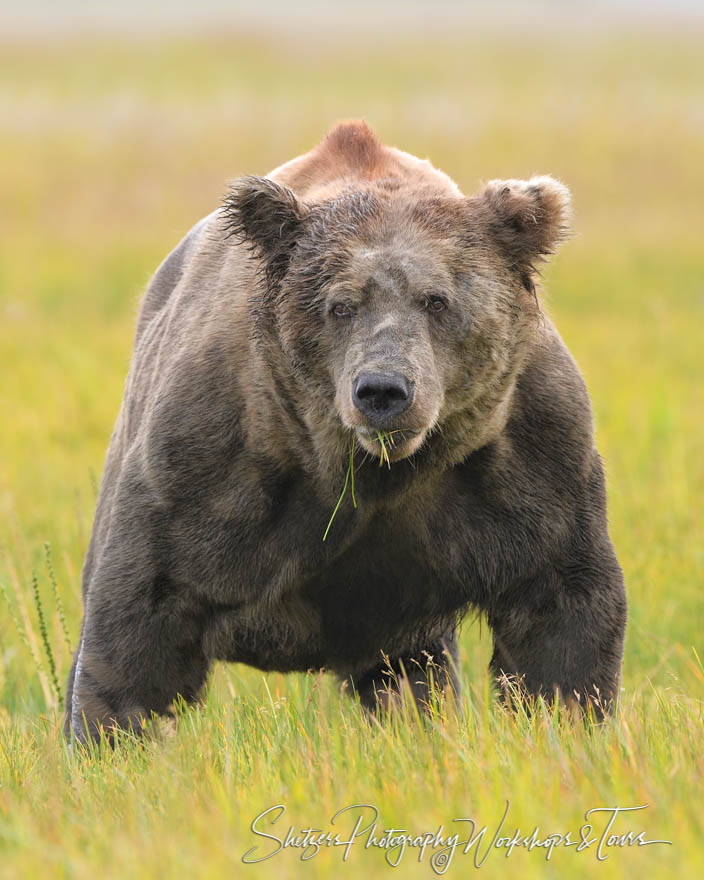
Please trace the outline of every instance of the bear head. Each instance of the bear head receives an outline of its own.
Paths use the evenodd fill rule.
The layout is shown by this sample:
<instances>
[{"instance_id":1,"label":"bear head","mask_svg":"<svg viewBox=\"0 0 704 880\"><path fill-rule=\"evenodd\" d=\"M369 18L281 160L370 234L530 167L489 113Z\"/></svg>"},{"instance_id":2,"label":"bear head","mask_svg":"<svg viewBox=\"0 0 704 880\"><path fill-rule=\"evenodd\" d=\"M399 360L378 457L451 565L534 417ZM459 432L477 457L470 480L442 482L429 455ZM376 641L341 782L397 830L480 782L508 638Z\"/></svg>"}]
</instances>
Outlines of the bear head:
<instances>
[{"instance_id":1,"label":"bear head","mask_svg":"<svg viewBox=\"0 0 704 880\"><path fill-rule=\"evenodd\" d=\"M535 339L541 313L536 291L537 266L567 236L571 197L566 187L551 177L489 181L478 194L468 198L411 175L385 170L386 176L344 177L338 190L312 201L270 178L246 177L235 182L224 206L228 230L251 247L260 268L252 298L253 333L270 352L268 363L296 383L296 399L307 424L324 422L343 437L353 431L360 446L378 457L384 444L392 461L407 458L438 442L449 460L458 460L483 444L505 415L512 388Z\"/></svg>"}]
</instances>

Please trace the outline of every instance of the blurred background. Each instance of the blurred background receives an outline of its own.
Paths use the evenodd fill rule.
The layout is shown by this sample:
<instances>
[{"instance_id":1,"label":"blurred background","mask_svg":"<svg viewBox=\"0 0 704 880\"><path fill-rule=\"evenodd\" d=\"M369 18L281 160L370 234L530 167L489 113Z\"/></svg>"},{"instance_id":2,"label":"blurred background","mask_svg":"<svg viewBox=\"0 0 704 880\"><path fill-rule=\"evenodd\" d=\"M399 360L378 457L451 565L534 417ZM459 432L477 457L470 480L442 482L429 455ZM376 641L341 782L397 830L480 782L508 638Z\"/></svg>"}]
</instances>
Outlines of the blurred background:
<instances>
[{"instance_id":1,"label":"blurred background","mask_svg":"<svg viewBox=\"0 0 704 880\"><path fill-rule=\"evenodd\" d=\"M548 173L562 179L574 192L576 234L547 268L545 303L583 370L594 402L599 443L607 468L612 534L625 572L631 604L624 683L631 688L695 681L691 647L701 642L702 538L704 491L702 353L704 306L704 21L700 3L655 2L478 4L405 2L340 4L316 3L91 3L4 3L0 18L0 579L16 619L30 624L23 643L0 608L0 701L12 712L41 710L58 702L45 660L35 670L30 653L42 656L32 602L33 574L46 611L61 686L70 660L52 599L45 543L49 544L70 638L76 639L80 617L80 575L105 451L120 402L139 298L158 263L196 221L218 205L229 179L245 173L263 174L313 146L338 118L365 117L384 141L431 160L470 194L486 179ZM463 639L463 660L470 675L483 672L490 650L488 633L468 623Z\"/></svg>"}]
</instances>

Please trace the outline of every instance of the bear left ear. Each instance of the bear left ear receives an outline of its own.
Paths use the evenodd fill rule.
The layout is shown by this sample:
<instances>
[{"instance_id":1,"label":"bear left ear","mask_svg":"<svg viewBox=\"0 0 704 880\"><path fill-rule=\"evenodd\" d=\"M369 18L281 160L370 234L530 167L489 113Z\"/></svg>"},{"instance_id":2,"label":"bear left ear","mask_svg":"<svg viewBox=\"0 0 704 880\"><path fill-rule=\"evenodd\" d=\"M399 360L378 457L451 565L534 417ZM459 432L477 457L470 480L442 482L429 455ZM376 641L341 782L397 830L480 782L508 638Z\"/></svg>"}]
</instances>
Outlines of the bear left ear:
<instances>
[{"instance_id":1,"label":"bear left ear","mask_svg":"<svg viewBox=\"0 0 704 880\"><path fill-rule=\"evenodd\" d=\"M549 176L538 176L527 180L494 180L489 182L479 194L478 198L488 211L489 230L513 265L522 272L531 271L534 262L553 252L570 234L571 206L571 195L566 186Z\"/></svg>"},{"instance_id":2,"label":"bear left ear","mask_svg":"<svg viewBox=\"0 0 704 880\"><path fill-rule=\"evenodd\" d=\"M264 261L267 278L270 283L278 283L286 272L291 252L297 241L305 211L291 190L265 178L249 176L238 179L232 185L222 207L228 239L233 236L250 245Z\"/></svg>"}]
</instances>

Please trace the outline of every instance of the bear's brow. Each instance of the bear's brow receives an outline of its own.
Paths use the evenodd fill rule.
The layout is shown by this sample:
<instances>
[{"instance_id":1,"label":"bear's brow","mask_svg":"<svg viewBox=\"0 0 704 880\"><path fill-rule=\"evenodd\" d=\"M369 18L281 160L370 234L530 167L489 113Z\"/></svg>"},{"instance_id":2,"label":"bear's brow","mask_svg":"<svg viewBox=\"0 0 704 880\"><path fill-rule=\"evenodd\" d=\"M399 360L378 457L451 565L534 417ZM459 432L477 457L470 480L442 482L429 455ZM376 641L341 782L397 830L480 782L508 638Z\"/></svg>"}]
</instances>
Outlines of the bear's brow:
<instances>
[{"instance_id":1,"label":"bear's brow","mask_svg":"<svg viewBox=\"0 0 704 880\"><path fill-rule=\"evenodd\" d=\"M390 292L397 295L401 295L407 292L410 286L408 277L405 271L400 267L393 265L381 267L370 274L362 286L362 293L367 297L373 296L376 292Z\"/></svg>"},{"instance_id":2,"label":"bear's brow","mask_svg":"<svg viewBox=\"0 0 704 880\"><path fill-rule=\"evenodd\" d=\"M401 292L406 292L410 284L408 271L401 265L401 261L392 254L380 249L369 248L361 252L359 256L363 265L361 268L364 273L365 280L362 286L363 293L371 293L375 289L385 289L392 288L397 289Z\"/></svg>"}]
</instances>

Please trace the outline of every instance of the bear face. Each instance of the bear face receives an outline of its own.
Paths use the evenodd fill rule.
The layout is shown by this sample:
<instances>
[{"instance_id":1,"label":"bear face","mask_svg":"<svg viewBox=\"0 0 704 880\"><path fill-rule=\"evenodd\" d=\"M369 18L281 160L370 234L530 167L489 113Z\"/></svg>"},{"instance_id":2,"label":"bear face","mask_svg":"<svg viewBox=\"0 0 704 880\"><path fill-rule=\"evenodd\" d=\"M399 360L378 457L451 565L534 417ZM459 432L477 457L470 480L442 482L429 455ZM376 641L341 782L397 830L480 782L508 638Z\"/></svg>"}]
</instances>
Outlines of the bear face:
<instances>
[{"instance_id":1,"label":"bear face","mask_svg":"<svg viewBox=\"0 0 704 880\"><path fill-rule=\"evenodd\" d=\"M235 185L225 205L228 230L250 244L263 262L256 301L257 331L279 350L270 362L297 376L309 411L328 415L331 430L353 431L360 446L374 456L382 454L381 431L392 438L386 449L391 461L412 456L452 419L465 441L449 453L457 459L486 442L532 344L540 311L535 290L535 264L555 248L567 233L570 202L567 188L550 177L522 181L492 181L473 199L424 190L416 194L396 178L368 181L309 206L289 189L266 179L245 178Z\"/></svg>"}]
</instances>

